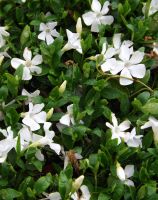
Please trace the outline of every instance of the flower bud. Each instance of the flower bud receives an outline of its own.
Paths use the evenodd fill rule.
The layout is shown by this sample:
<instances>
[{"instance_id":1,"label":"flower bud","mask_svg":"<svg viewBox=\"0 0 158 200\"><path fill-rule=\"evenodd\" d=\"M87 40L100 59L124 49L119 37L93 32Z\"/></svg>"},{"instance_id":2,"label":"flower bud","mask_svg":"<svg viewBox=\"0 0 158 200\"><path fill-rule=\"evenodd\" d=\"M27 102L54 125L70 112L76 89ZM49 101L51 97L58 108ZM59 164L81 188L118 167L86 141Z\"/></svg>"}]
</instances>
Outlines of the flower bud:
<instances>
[{"instance_id":1,"label":"flower bud","mask_svg":"<svg viewBox=\"0 0 158 200\"><path fill-rule=\"evenodd\" d=\"M52 116L54 109L55 108L52 108L47 112L47 116L46 117L48 121Z\"/></svg>"},{"instance_id":2,"label":"flower bud","mask_svg":"<svg viewBox=\"0 0 158 200\"><path fill-rule=\"evenodd\" d=\"M82 30L82 25L81 18L79 17L76 24L76 32L80 34L81 36Z\"/></svg>"},{"instance_id":3,"label":"flower bud","mask_svg":"<svg viewBox=\"0 0 158 200\"><path fill-rule=\"evenodd\" d=\"M125 173L122 167L121 167L120 163L117 162L116 166L116 170L118 178L122 181L126 180L125 179Z\"/></svg>"},{"instance_id":4,"label":"flower bud","mask_svg":"<svg viewBox=\"0 0 158 200\"><path fill-rule=\"evenodd\" d=\"M65 89L66 89L67 81L66 80L60 85L59 89L59 93L62 94L64 93Z\"/></svg>"},{"instance_id":5,"label":"flower bud","mask_svg":"<svg viewBox=\"0 0 158 200\"><path fill-rule=\"evenodd\" d=\"M79 189L82 184L84 179L84 175L79 176L76 180L75 178L75 180L72 184L72 189L76 191Z\"/></svg>"},{"instance_id":6,"label":"flower bud","mask_svg":"<svg viewBox=\"0 0 158 200\"><path fill-rule=\"evenodd\" d=\"M0 67L2 63L3 62L4 56L0 56Z\"/></svg>"}]
</instances>

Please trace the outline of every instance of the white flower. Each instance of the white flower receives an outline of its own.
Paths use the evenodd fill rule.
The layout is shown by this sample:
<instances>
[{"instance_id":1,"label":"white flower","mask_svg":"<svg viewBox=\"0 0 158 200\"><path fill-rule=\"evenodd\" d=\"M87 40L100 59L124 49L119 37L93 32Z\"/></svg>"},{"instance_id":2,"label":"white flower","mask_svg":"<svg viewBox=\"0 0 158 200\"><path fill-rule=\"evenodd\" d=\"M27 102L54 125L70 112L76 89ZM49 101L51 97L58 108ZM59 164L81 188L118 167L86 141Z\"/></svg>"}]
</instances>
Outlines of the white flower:
<instances>
[{"instance_id":1,"label":"white flower","mask_svg":"<svg viewBox=\"0 0 158 200\"><path fill-rule=\"evenodd\" d=\"M99 1L97 0L93 0L91 6L92 11L90 11L82 15L82 17L86 25L89 26L91 25L91 31L94 32L99 32L99 25L103 24L106 25L110 25L112 24L114 20L113 16L109 15L106 16L107 12L108 14L109 9L110 8L108 8L110 4L109 1L105 1L104 5L103 6L101 10L101 5Z\"/></svg>"},{"instance_id":2,"label":"white flower","mask_svg":"<svg viewBox=\"0 0 158 200\"><path fill-rule=\"evenodd\" d=\"M154 134L154 142L157 143L158 143L158 120L155 118L151 116L150 116L148 120L150 121L146 122L142 127L141 125L141 129L145 129L151 127L152 127L152 130Z\"/></svg>"},{"instance_id":3,"label":"white flower","mask_svg":"<svg viewBox=\"0 0 158 200\"><path fill-rule=\"evenodd\" d=\"M55 135L54 131L49 131L51 124L50 122L45 122L43 128L44 128L45 136L43 136L33 133L32 132L27 126L23 125L23 128L19 131L20 137L21 150L24 150L30 146L35 147L43 147L47 145L59 155L61 148L62 147L58 144L54 143L53 138ZM44 157L40 150L38 150L35 155L38 160L42 161L44 160Z\"/></svg>"},{"instance_id":4,"label":"white flower","mask_svg":"<svg viewBox=\"0 0 158 200\"><path fill-rule=\"evenodd\" d=\"M153 14L158 11L158 1L156 0L152 0L150 4L149 9L148 16L152 15ZM145 3L142 10L145 15L146 6L146 3Z\"/></svg>"},{"instance_id":5,"label":"white flower","mask_svg":"<svg viewBox=\"0 0 158 200\"><path fill-rule=\"evenodd\" d=\"M113 39L113 45L109 47L108 46L105 42L103 45L101 54L104 56L104 60L106 60L111 58L115 55L120 53L120 49L122 45L124 45L128 47L131 47L133 44L133 42L128 40L123 41L121 45L121 33L116 33L118 34L114 34ZM103 65L100 66L103 67L104 70L104 63ZM102 71L108 71L106 68L105 70ZM130 50L133 50L133 46L132 49Z\"/></svg>"},{"instance_id":6,"label":"white flower","mask_svg":"<svg viewBox=\"0 0 158 200\"><path fill-rule=\"evenodd\" d=\"M38 55L40 54L34 56L32 60L32 53L27 47L24 49L23 56L25 60L23 60L18 58L14 58L11 60L11 64L14 69L16 69L21 65L23 65L24 66L23 71L22 80L28 80L32 79L32 73L37 72L35 73L39 74L43 71L42 70L38 65L42 63L43 60L41 55Z\"/></svg>"},{"instance_id":7,"label":"white flower","mask_svg":"<svg viewBox=\"0 0 158 200\"><path fill-rule=\"evenodd\" d=\"M60 118L59 122L64 125L70 126L71 122L74 126L75 123L73 115L73 104L72 104L68 106L67 107L67 114L64 115Z\"/></svg>"},{"instance_id":8,"label":"white flower","mask_svg":"<svg viewBox=\"0 0 158 200\"><path fill-rule=\"evenodd\" d=\"M71 198L74 200L89 200L91 196L88 188L86 185L82 185L80 188L81 194L80 198L77 192L76 192L71 195Z\"/></svg>"},{"instance_id":9,"label":"white flower","mask_svg":"<svg viewBox=\"0 0 158 200\"><path fill-rule=\"evenodd\" d=\"M116 117L114 113L111 114L112 120L112 124L111 124L107 122L106 125L106 126L110 128L112 133L112 138L110 139L114 139L117 138L118 140L118 144L122 143L121 142L121 138L124 138L125 134L125 130L129 129L130 127L130 121L128 120L123 121L119 126L118 123L118 122Z\"/></svg>"},{"instance_id":10,"label":"white flower","mask_svg":"<svg viewBox=\"0 0 158 200\"><path fill-rule=\"evenodd\" d=\"M64 47L63 47L62 51L64 52L72 49L76 49L78 52L82 54L81 39L80 35L81 37L82 28L81 19L79 18L78 17L76 28L77 33L74 33L67 29L66 30L67 35L68 39L68 41Z\"/></svg>"},{"instance_id":11,"label":"white flower","mask_svg":"<svg viewBox=\"0 0 158 200\"><path fill-rule=\"evenodd\" d=\"M46 121L46 112L40 110L42 110L44 106L43 102L42 104L38 104L34 105L31 103L29 103L29 111L21 114L21 115L24 119L23 118L22 122L29 127L31 131L35 131L40 129L40 125L38 124L42 123L45 123Z\"/></svg>"},{"instance_id":12,"label":"white flower","mask_svg":"<svg viewBox=\"0 0 158 200\"><path fill-rule=\"evenodd\" d=\"M125 45L121 45L120 52L119 56L120 60L116 60L115 58L108 59L102 66L102 71L109 71L114 75L118 74L120 71L120 84L123 85L128 85L133 83L133 79L132 77L138 78L142 78L145 76L146 70L145 65L139 63L143 60L144 56L144 52L137 51L133 52L133 48L130 48L128 45L124 44ZM125 78L126 77L128 78Z\"/></svg>"},{"instance_id":13,"label":"white flower","mask_svg":"<svg viewBox=\"0 0 158 200\"><path fill-rule=\"evenodd\" d=\"M134 172L134 165L127 165L124 170L118 162L117 162L116 166L116 170L118 178L126 185L130 186L134 186L134 182L129 179L129 178L133 176Z\"/></svg>"},{"instance_id":14,"label":"white flower","mask_svg":"<svg viewBox=\"0 0 158 200\"><path fill-rule=\"evenodd\" d=\"M124 140L129 147L140 147L138 146L142 147L142 139L143 135L136 135L136 131L134 127L131 132L129 132L125 133Z\"/></svg>"},{"instance_id":15,"label":"white flower","mask_svg":"<svg viewBox=\"0 0 158 200\"><path fill-rule=\"evenodd\" d=\"M4 46L5 44L5 37L8 37L10 34L6 31L7 29L6 25L5 27L0 26L0 48Z\"/></svg>"},{"instance_id":16,"label":"white flower","mask_svg":"<svg viewBox=\"0 0 158 200\"><path fill-rule=\"evenodd\" d=\"M32 103L32 99L35 97L39 96L40 92L41 91L37 90L32 93L30 93L24 89L22 90L22 94L20 95L25 96L29 97L28 98L25 102L25 105L28 105L31 101Z\"/></svg>"},{"instance_id":17,"label":"white flower","mask_svg":"<svg viewBox=\"0 0 158 200\"><path fill-rule=\"evenodd\" d=\"M6 138L1 140L0 141L0 163L2 163L6 160L7 156L11 149L15 148L16 144L16 140L17 139L13 138L13 131L12 131L10 126L6 129L8 130L2 129L0 129L0 131L3 135Z\"/></svg>"},{"instance_id":18,"label":"white flower","mask_svg":"<svg viewBox=\"0 0 158 200\"><path fill-rule=\"evenodd\" d=\"M41 23L40 26L39 31L43 31L38 35L38 39L45 41L46 41L47 45L49 45L53 43L54 42L54 38L52 37L59 37L59 33L56 31L55 27L57 26L57 22L49 22L45 24L43 23Z\"/></svg>"}]
</instances>

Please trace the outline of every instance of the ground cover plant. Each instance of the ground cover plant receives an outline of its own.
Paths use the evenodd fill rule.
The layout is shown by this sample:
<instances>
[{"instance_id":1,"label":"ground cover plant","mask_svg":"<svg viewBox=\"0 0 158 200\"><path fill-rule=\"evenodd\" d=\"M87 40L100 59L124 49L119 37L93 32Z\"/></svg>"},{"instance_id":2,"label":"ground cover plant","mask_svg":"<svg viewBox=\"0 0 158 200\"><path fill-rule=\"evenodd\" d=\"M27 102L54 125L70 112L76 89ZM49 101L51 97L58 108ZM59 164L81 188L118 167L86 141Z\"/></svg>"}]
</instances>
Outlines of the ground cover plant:
<instances>
[{"instance_id":1,"label":"ground cover plant","mask_svg":"<svg viewBox=\"0 0 158 200\"><path fill-rule=\"evenodd\" d=\"M0 7L0 200L26 200L30 199L65 200L117 200L121 199L130 200L158 200L157 186L158 172L158 48L158 0L84 0L0 0Z\"/></svg>"}]
</instances>

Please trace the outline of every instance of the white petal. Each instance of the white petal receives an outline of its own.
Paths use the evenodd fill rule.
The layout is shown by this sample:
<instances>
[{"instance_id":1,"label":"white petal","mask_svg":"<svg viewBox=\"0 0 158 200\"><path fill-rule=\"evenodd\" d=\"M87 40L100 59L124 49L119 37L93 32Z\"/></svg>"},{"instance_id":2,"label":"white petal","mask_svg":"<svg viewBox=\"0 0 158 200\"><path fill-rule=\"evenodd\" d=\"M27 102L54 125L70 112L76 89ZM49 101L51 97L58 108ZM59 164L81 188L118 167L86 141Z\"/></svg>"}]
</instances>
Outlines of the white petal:
<instances>
[{"instance_id":1,"label":"white petal","mask_svg":"<svg viewBox=\"0 0 158 200\"><path fill-rule=\"evenodd\" d=\"M88 12L82 15L82 17L84 21L84 23L88 26L92 25L93 22L96 18L96 14L95 13L90 11L91 12Z\"/></svg>"},{"instance_id":2,"label":"white petal","mask_svg":"<svg viewBox=\"0 0 158 200\"><path fill-rule=\"evenodd\" d=\"M97 12L97 13L101 11L101 5L99 1L97 0L93 0L91 5L91 9L95 12Z\"/></svg>"},{"instance_id":3,"label":"white petal","mask_svg":"<svg viewBox=\"0 0 158 200\"><path fill-rule=\"evenodd\" d=\"M41 64L43 60L41 55L37 54L39 55L34 56L34 58L32 60L32 65L37 65Z\"/></svg>"},{"instance_id":4,"label":"white petal","mask_svg":"<svg viewBox=\"0 0 158 200\"><path fill-rule=\"evenodd\" d=\"M116 170L118 178L122 181L125 181L125 173L123 169L120 165L121 164L117 163L117 169Z\"/></svg>"},{"instance_id":5,"label":"white petal","mask_svg":"<svg viewBox=\"0 0 158 200\"><path fill-rule=\"evenodd\" d=\"M32 76L28 67L24 67L23 69L23 73L22 80L31 80L32 78Z\"/></svg>"},{"instance_id":6,"label":"white petal","mask_svg":"<svg viewBox=\"0 0 158 200\"><path fill-rule=\"evenodd\" d=\"M107 25L111 25L112 24L114 20L113 16L107 15L109 16L103 16L99 18L101 23L102 24Z\"/></svg>"},{"instance_id":7,"label":"white petal","mask_svg":"<svg viewBox=\"0 0 158 200\"><path fill-rule=\"evenodd\" d=\"M124 184L129 186L133 186L134 188L134 182L128 179L124 181Z\"/></svg>"},{"instance_id":8,"label":"white petal","mask_svg":"<svg viewBox=\"0 0 158 200\"><path fill-rule=\"evenodd\" d=\"M111 114L112 120L112 122L115 128L116 127L118 126L118 122L116 117L114 113Z\"/></svg>"},{"instance_id":9,"label":"white petal","mask_svg":"<svg viewBox=\"0 0 158 200\"><path fill-rule=\"evenodd\" d=\"M54 193L50 193L48 196L48 199L51 200L62 200L61 196L59 192L52 192Z\"/></svg>"},{"instance_id":10,"label":"white petal","mask_svg":"<svg viewBox=\"0 0 158 200\"><path fill-rule=\"evenodd\" d=\"M59 156L59 154L61 150L61 146L58 144L54 143L50 143L49 145L52 150L54 150Z\"/></svg>"},{"instance_id":11,"label":"white petal","mask_svg":"<svg viewBox=\"0 0 158 200\"><path fill-rule=\"evenodd\" d=\"M66 114L62 116L59 121L60 123L65 125L70 126L70 115L68 114Z\"/></svg>"},{"instance_id":12,"label":"white petal","mask_svg":"<svg viewBox=\"0 0 158 200\"><path fill-rule=\"evenodd\" d=\"M46 112L43 111L39 113L34 115L33 118L37 123L42 123L46 122Z\"/></svg>"},{"instance_id":13,"label":"white petal","mask_svg":"<svg viewBox=\"0 0 158 200\"><path fill-rule=\"evenodd\" d=\"M21 64L24 65L25 63L25 61L18 58L13 58L11 61L11 66L15 69L17 69Z\"/></svg>"},{"instance_id":14,"label":"white petal","mask_svg":"<svg viewBox=\"0 0 158 200\"><path fill-rule=\"evenodd\" d=\"M31 60L32 56L32 52L26 47L24 50L23 54L23 58L26 60Z\"/></svg>"},{"instance_id":15,"label":"white petal","mask_svg":"<svg viewBox=\"0 0 158 200\"><path fill-rule=\"evenodd\" d=\"M47 29L47 25L43 23L40 23L40 27L39 30L41 31L45 31Z\"/></svg>"},{"instance_id":16,"label":"white petal","mask_svg":"<svg viewBox=\"0 0 158 200\"><path fill-rule=\"evenodd\" d=\"M41 74L42 70L40 67L36 66L32 66L29 68L32 73L36 72L37 74Z\"/></svg>"},{"instance_id":17,"label":"white petal","mask_svg":"<svg viewBox=\"0 0 158 200\"><path fill-rule=\"evenodd\" d=\"M39 161L44 161L44 156L39 149L38 151L37 149L35 156Z\"/></svg>"},{"instance_id":18,"label":"white petal","mask_svg":"<svg viewBox=\"0 0 158 200\"><path fill-rule=\"evenodd\" d=\"M114 34L113 39L113 44L115 49L119 49L121 45L121 33L116 33L118 34Z\"/></svg>"},{"instance_id":19,"label":"white petal","mask_svg":"<svg viewBox=\"0 0 158 200\"><path fill-rule=\"evenodd\" d=\"M55 27L56 25L57 27L57 22L48 22L47 25L52 31Z\"/></svg>"},{"instance_id":20,"label":"white petal","mask_svg":"<svg viewBox=\"0 0 158 200\"><path fill-rule=\"evenodd\" d=\"M144 56L144 52L136 51L132 54L132 55L130 59L130 63L133 64L138 64L143 60Z\"/></svg>"},{"instance_id":21,"label":"white petal","mask_svg":"<svg viewBox=\"0 0 158 200\"><path fill-rule=\"evenodd\" d=\"M105 1L105 2L102 8L101 13L103 15L107 14L109 10L108 6L110 5L109 1Z\"/></svg>"},{"instance_id":22,"label":"white petal","mask_svg":"<svg viewBox=\"0 0 158 200\"><path fill-rule=\"evenodd\" d=\"M131 124L129 120L126 120L120 124L119 127L121 131L124 131L130 128L130 124Z\"/></svg>"},{"instance_id":23,"label":"white petal","mask_svg":"<svg viewBox=\"0 0 158 200\"><path fill-rule=\"evenodd\" d=\"M121 60L127 62L125 61L129 61L130 55L130 48L126 45L121 45L119 57Z\"/></svg>"},{"instance_id":24,"label":"white petal","mask_svg":"<svg viewBox=\"0 0 158 200\"><path fill-rule=\"evenodd\" d=\"M105 59L109 59L113 57L114 56L116 51L115 48L110 47L110 49L109 47L104 55Z\"/></svg>"},{"instance_id":25,"label":"white petal","mask_svg":"<svg viewBox=\"0 0 158 200\"><path fill-rule=\"evenodd\" d=\"M22 121L24 124L30 127L31 131L35 131L40 129L40 125L33 120L33 119L29 117L25 117Z\"/></svg>"},{"instance_id":26,"label":"white petal","mask_svg":"<svg viewBox=\"0 0 158 200\"><path fill-rule=\"evenodd\" d=\"M60 35L55 29L51 31L51 35L54 37L59 37Z\"/></svg>"},{"instance_id":27,"label":"white petal","mask_svg":"<svg viewBox=\"0 0 158 200\"><path fill-rule=\"evenodd\" d=\"M47 45L49 45L53 43L54 41L54 40L50 33L47 33L46 36L46 41Z\"/></svg>"},{"instance_id":28,"label":"white petal","mask_svg":"<svg viewBox=\"0 0 158 200\"><path fill-rule=\"evenodd\" d=\"M76 160L77 159L82 159L83 158L82 155L81 155L77 153L75 153Z\"/></svg>"},{"instance_id":29,"label":"white petal","mask_svg":"<svg viewBox=\"0 0 158 200\"><path fill-rule=\"evenodd\" d=\"M120 84L123 85L128 85L133 83L133 80L129 80L133 78L132 77L128 69L126 68L124 68L121 72L120 76L121 74L121 76L129 78L129 79L124 78L120 77Z\"/></svg>"},{"instance_id":30,"label":"white petal","mask_svg":"<svg viewBox=\"0 0 158 200\"><path fill-rule=\"evenodd\" d=\"M108 122L106 122L106 126L111 129L115 128Z\"/></svg>"},{"instance_id":31,"label":"white petal","mask_svg":"<svg viewBox=\"0 0 158 200\"><path fill-rule=\"evenodd\" d=\"M81 195L80 200L89 200L91 196L88 188L86 185L82 185L80 188L80 189L82 193L82 197Z\"/></svg>"},{"instance_id":32,"label":"white petal","mask_svg":"<svg viewBox=\"0 0 158 200\"><path fill-rule=\"evenodd\" d=\"M111 74L115 75L119 73L120 71L124 69L124 62L120 61L116 61L113 65L110 70Z\"/></svg>"},{"instance_id":33,"label":"white petal","mask_svg":"<svg viewBox=\"0 0 158 200\"><path fill-rule=\"evenodd\" d=\"M20 137L20 139L28 142L31 142L31 132L28 128L27 126L23 125L23 128L19 131Z\"/></svg>"},{"instance_id":34,"label":"white petal","mask_svg":"<svg viewBox=\"0 0 158 200\"><path fill-rule=\"evenodd\" d=\"M28 90L22 89L22 91L21 95L24 96L30 96L30 93L28 92L26 91Z\"/></svg>"},{"instance_id":35,"label":"white petal","mask_svg":"<svg viewBox=\"0 0 158 200\"><path fill-rule=\"evenodd\" d=\"M138 78L143 78L145 76L146 70L145 65L143 64L136 64L138 65L133 65L129 67L128 68L132 76Z\"/></svg>"},{"instance_id":36,"label":"white petal","mask_svg":"<svg viewBox=\"0 0 158 200\"><path fill-rule=\"evenodd\" d=\"M105 72L109 71L116 66L116 59L114 58L109 58L111 59L107 59L106 62L104 62L101 66L102 71Z\"/></svg>"},{"instance_id":37,"label":"white petal","mask_svg":"<svg viewBox=\"0 0 158 200\"><path fill-rule=\"evenodd\" d=\"M64 159L64 168L65 170L69 162L69 159L67 155L66 155Z\"/></svg>"},{"instance_id":38,"label":"white petal","mask_svg":"<svg viewBox=\"0 0 158 200\"><path fill-rule=\"evenodd\" d=\"M134 172L134 165L128 165L126 166L124 172L125 170L125 175L127 179L133 176Z\"/></svg>"},{"instance_id":39,"label":"white petal","mask_svg":"<svg viewBox=\"0 0 158 200\"><path fill-rule=\"evenodd\" d=\"M38 36L38 39L45 41L46 36L46 32L45 31L41 32Z\"/></svg>"},{"instance_id":40,"label":"white petal","mask_svg":"<svg viewBox=\"0 0 158 200\"><path fill-rule=\"evenodd\" d=\"M7 154L6 154L2 156L0 156L0 163L6 162L5 161L7 158Z\"/></svg>"},{"instance_id":41,"label":"white petal","mask_svg":"<svg viewBox=\"0 0 158 200\"><path fill-rule=\"evenodd\" d=\"M36 114L39 113L44 108L44 103L41 103L41 104L37 104L33 106L32 109L30 108L29 111L31 111L33 114ZM33 104L30 103L29 106L32 106ZM32 110L32 111L31 110Z\"/></svg>"},{"instance_id":42,"label":"white petal","mask_svg":"<svg viewBox=\"0 0 158 200\"><path fill-rule=\"evenodd\" d=\"M153 124L149 121L147 122L143 125L142 124L141 129L145 129L151 127L152 125Z\"/></svg>"}]
</instances>

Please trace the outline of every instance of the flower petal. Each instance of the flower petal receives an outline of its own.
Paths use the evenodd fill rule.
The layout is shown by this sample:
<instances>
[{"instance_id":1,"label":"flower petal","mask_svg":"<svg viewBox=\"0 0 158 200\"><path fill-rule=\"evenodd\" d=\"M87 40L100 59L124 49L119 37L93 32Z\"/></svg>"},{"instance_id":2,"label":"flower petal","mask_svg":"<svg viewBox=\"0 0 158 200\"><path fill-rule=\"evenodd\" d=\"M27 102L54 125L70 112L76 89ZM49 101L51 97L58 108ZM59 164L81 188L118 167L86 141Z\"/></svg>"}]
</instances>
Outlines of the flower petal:
<instances>
[{"instance_id":1,"label":"flower petal","mask_svg":"<svg viewBox=\"0 0 158 200\"><path fill-rule=\"evenodd\" d=\"M39 55L35 55L32 60L32 64L34 65L38 65L42 63L43 59L41 55L37 54Z\"/></svg>"},{"instance_id":2,"label":"flower petal","mask_svg":"<svg viewBox=\"0 0 158 200\"><path fill-rule=\"evenodd\" d=\"M138 64L143 60L144 56L144 52L136 51L132 54L132 55L130 59L130 63L136 65L134 64Z\"/></svg>"},{"instance_id":3,"label":"flower petal","mask_svg":"<svg viewBox=\"0 0 158 200\"><path fill-rule=\"evenodd\" d=\"M44 103L40 103L42 104L36 104L32 107L33 108L28 110L34 114L36 114L40 112L44 107ZM32 105L34 105L30 103L29 106Z\"/></svg>"},{"instance_id":4,"label":"flower petal","mask_svg":"<svg viewBox=\"0 0 158 200\"><path fill-rule=\"evenodd\" d=\"M33 119L29 117L25 117L22 121L24 124L30 127L31 131L35 131L40 129L40 125L33 120Z\"/></svg>"},{"instance_id":5,"label":"flower petal","mask_svg":"<svg viewBox=\"0 0 158 200\"><path fill-rule=\"evenodd\" d=\"M42 123L46 122L46 112L43 111L39 113L34 115L32 118L38 123Z\"/></svg>"},{"instance_id":6,"label":"flower petal","mask_svg":"<svg viewBox=\"0 0 158 200\"><path fill-rule=\"evenodd\" d=\"M58 156L61 150L61 146L58 144L54 143L50 143L49 145L51 149L55 151L57 155L58 153Z\"/></svg>"},{"instance_id":7,"label":"flower petal","mask_svg":"<svg viewBox=\"0 0 158 200\"><path fill-rule=\"evenodd\" d=\"M121 79L119 81L121 85L129 85L133 83L133 80L129 80L133 78L132 77L128 69L126 68L124 68L121 72L120 76L123 76L119 78ZM128 77L126 78L121 78L123 77Z\"/></svg>"},{"instance_id":8,"label":"flower petal","mask_svg":"<svg viewBox=\"0 0 158 200\"><path fill-rule=\"evenodd\" d=\"M114 17L109 15L107 16L103 16L99 18L101 23L102 24L107 25L111 25L113 23L114 19Z\"/></svg>"},{"instance_id":9,"label":"flower petal","mask_svg":"<svg viewBox=\"0 0 158 200\"><path fill-rule=\"evenodd\" d=\"M59 37L60 35L55 29L51 31L51 35L54 37Z\"/></svg>"},{"instance_id":10,"label":"flower petal","mask_svg":"<svg viewBox=\"0 0 158 200\"><path fill-rule=\"evenodd\" d=\"M31 80L32 78L32 76L28 67L24 67L23 69L23 73L22 80Z\"/></svg>"},{"instance_id":11,"label":"flower petal","mask_svg":"<svg viewBox=\"0 0 158 200\"><path fill-rule=\"evenodd\" d=\"M57 27L57 22L48 22L47 25L52 31L56 25Z\"/></svg>"},{"instance_id":12,"label":"flower petal","mask_svg":"<svg viewBox=\"0 0 158 200\"><path fill-rule=\"evenodd\" d=\"M44 161L44 155L40 152L42 151L38 149L35 154L35 157L40 161Z\"/></svg>"},{"instance_id":13,"label":"flower petal","mask_svg":"<svg viewBox=\"0 0 158 200\"><path fill-rule=\"evenodd\" d=\"M24 65L25 63L25 61L18 58L13 58L11 61L11 66L15 69L17 69L21 64Z\"/></svg>"},{"instance_id":14,"label":"flower petal","mask_svg":"<svg viewBox=\"0 0 158 200\"><path fill-rule=\"evenodd\" d=\"M36 66L32 66L31 65L30 70L32 73L36 72L37 74L41 74L42 70L40 67Z\"/></svg>"},{"instance_id":15,"label":"flower petal","mask_svg":"<svg viewBox=\"0 0 158 200\"><path fill-rule=\"evenodd\" d=\"M46 36L46 41L47 45L49 45L53 43L54 41L54 40L50 33L47 33Z\"/></svg>"},{"instance_id":16,"label":"flower petal","mask_svg":"<svg viewBox=\"0 0 158 200\"><path fill-rule=\"evenodd\" d=\"M109 58L111 59L107 59L106 62L104 62L101 66L101 70L104 72L110 71L113 67L114 69L114 67L116 64L116 59L114 58Z\"/></svg>"},{"instance_id":17,"label":"flower petal","mask_svg":"<svg viewBox=\"0 0 158 200\"><path fill-rule=\"evenodd\" d=\"M119 57L122 61L126 62L127 60L128 62L131 54L130 49L127 45L121 45Z\"/></svg>"},{"instance_id":18,"label":"flower petal","mask_svg":"<svg viewBox=\"0 0 158 200\"><path fill-rule=\"evenodd\" d=\"M59 121L60 123L65 125L70 126L70 115L68 114L66 114L62 116Z\"/></svg>"},{"instance_id":19,"label":"flower petal","mask_svg":"<svg viewBox=\"0 0 158 200\"><path fill-rule=\"evenodd\" d=\"M91 12L88 12L82 15L82 17L84 21L84 23L88 26L92 25L93 22L96 18L96 14L95 13L90 11Z\"/></svg>"},{"instance_id":20,"label":"flower petal","mask_svg":"<svg viewBox=\"0 0 158 200\"><path fill-rule=\"evenodd\" d=\"M31 60L32 56L32 52L26 47L24 50L23 54L23 58L26 60Z\"/></svg>"},{"instance_id":21,"label":"flower petal","mask_svg":"<svg viewBox=\"0 0 158 200\"><path fill-rule=\"evenodd\" d=\"M119 125L120 131L124 131L130 128L130 124L131 124L129 120L126 120L124 121Z\"/></svg>"},{"instance_id":22,"label":"flower petal","mask_svg":"<svg viewBox=\"0 0 158 200\"><path fill-rule=\"evenodd\" d=\"M113 44L115 49L119 49L121 45L121 33L116 33L118 34L114 34L113 39Z\"/></svg>"},{"instance_id":23,"label":"flower petal","mask_svg":"<svg viewBox=\"0 0 158 200\"><path fill-rule=\"evenodd\" d=\"M41 32L38 36L38 39L45 41L46 36L46 32L45 31Z\"/></svg>"},{"instance_id":24,"label":"flower petal","mask_svg":"<svg viewBox=\"0 0 158 200\"><path fill-rule=\"evenodd\" d=\"M146 72L146 68L144 64L136 64L138 65L133 65L129 67L128 68L132 76L138 78L143 78L144 77Z\"/></svg>"},{"instance_id":25,"label":"flower petal","mask_svg":"<svg viewBox=\"0 0 158 200\"><path fill-rule=\"evenodd\" d=\"M125 170L125 175L127 179L133 176L134 172L134 165L128 165L126 166L124 172Z\"/></svg>"},{"instance_id":26,"label":"flower petal","mask_svg":"<svg viewBox=\"0 0 158 200\"><path fill-rule=\"evenodd\" d=\"M107 14L109 10L108 6L110 5L109 1L105 1L105 2L101 10L101 14L103 15Z\"/></svg>"},{"instance_id":27,"label":"flower petal","mask_svg":"<svg viewBox=\"0 0 158 200\"><path fill-rule=\"evenodd\" d=\"M47 25L43 23L40 23L40 27L39 30L41 31L45 31L47 29Z\"/></svg>"},{"instance_id":28,"label":"flower petal","mask_svg":"<svg viewBox=\"0 0 158 200\"><path fill-rule=\"evenodd\" d=\"M101 5L99 1L97 0L93 0L91 6L91 8L93 11L98 13L99 12L100 14L101 9Z\"/></svg>"},{"instance_id":29,"label":"flower petal","mask_svg":"<svg viewBox=\"0 0 158 200\"><path fill-rule=\"evenodd\" d=\"M133 186L134 188L134 182L128 179L124 181L124 184L129 186Z\"/></svg>"}]
</instances>

